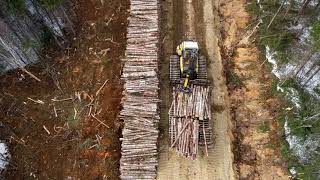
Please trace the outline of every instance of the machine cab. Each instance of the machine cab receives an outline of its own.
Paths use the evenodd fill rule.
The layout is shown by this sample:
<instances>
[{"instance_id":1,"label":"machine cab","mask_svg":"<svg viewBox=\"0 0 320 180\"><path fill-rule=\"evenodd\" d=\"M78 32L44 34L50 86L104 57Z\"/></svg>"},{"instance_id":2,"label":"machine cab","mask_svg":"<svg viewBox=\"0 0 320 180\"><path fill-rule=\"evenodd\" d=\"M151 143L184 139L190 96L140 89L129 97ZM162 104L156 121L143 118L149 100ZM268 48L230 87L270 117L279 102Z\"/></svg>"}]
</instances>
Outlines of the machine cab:
<instances>
[{"instance_id":1,"label":"machine cab","mask_svg":"<svg viewBox=\"0 0 320 180\"><path fill-rule=\"evenodd\" d=\"M196 79L198 71L198 65L199 51L199 47L197 42L191 41L184 41L178 46L177 51L177 52L180 57L180 66L181 76L184 77L188 74L191 80L192 79Z\"/></svg>"}]
</instances>

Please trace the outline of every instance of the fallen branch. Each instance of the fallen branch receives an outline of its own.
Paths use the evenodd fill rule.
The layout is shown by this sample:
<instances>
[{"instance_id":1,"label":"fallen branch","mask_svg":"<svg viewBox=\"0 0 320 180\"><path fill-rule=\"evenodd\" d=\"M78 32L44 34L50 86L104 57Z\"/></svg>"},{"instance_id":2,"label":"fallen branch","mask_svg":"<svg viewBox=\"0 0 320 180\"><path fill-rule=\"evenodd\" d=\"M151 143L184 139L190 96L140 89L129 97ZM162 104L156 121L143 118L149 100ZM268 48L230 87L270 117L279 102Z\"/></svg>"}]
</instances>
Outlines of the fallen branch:
<instances>
[{"instance_id":1,"label":"fallen branch","mask_svg":"<svg viewBox=\"0 0 320 180\"><path fill-rule=\"evenodd\" d=\"M98 96L100 92L105 86L106 84L109 80L107 79L103 84L98 90L96 93L96 96Z\"/></svg>"},{"instance_id":2,"label":"fallen branch","mask_svg":"<svg viewBox=\"0 0 320 180\"><path fill-rule=\"evenodd\" d=\"M51 134L49 130L47 129L45 125L43 125L44 130L48 133L49 136Z\"/></svg>"},{"instance_id":3,"label":"fallen branch","mask_svg":"<svg viewBox=\"0 0 320 180\"><path fill-rule=\"evenodd\" d=\"M51 101L57 102L66 101L73 100L73 98L57 99L55 98L50 100L53 100Z\"/></svg>"},{"instance_id":4,"label":"fallen branch","mask_svg":"<svg viewBox=\"0 0 320 180\"><path fill-rule=\"evenodd\" d=\"M58 117L57 112L55 106L54 107L54 111L55 117Z\"/></svg>"},{"instance_id":5,"label":"fallen branch","mask_svg":"<svg viewBox=\"0 0 320 180\"><path fill-rule=\"evenodd\" d=\"M91 117L92 117L96 120L101 124L108 128L110 128L110 127L96 117L92 114L91 113Z\"/></svg>"},{"instance_id":6,"label":"fallen branch","mask_svg":"<svg viewBox=\"0 0 320 180\"><path fill-rule=\"evenodd\" d=\"M29 97L27 99L35 103L42 104L43 104L45 103L41 100L35 100Z\"/></svg>"},{"instance_id":7,"label":"fallen branch","mask_svg":"<svg viewBox=\"0 0 320 180\"><path fill-rule=\"evenodd\" d=\"M39 82L41 82L41 80L29 71L22 67L20 67L20 69L31 77Z\"/></svg>"},{"instance_id":8,"label":"fallen branch","mask_svg":"<svg viewBox=\"0 0 320 180\"><path fill-rule=\"evenodd\" d=\"M73 119L75 120L77 115L77 111L75 107L74 110L74 115Z\"/></svg>"},{"instance_id":9,"label":"fallen branch","mask_svg":"<svg viewBox=\"0 0 320 180\"><path fill-rule=\"evenodd\" d=\"M284 0L281 5L278 9L276 13L271 20L267 27L268 30L275 19L276 17L279 13L282 8L286 2L288 0Z\"/></svg>"}]
</instances>

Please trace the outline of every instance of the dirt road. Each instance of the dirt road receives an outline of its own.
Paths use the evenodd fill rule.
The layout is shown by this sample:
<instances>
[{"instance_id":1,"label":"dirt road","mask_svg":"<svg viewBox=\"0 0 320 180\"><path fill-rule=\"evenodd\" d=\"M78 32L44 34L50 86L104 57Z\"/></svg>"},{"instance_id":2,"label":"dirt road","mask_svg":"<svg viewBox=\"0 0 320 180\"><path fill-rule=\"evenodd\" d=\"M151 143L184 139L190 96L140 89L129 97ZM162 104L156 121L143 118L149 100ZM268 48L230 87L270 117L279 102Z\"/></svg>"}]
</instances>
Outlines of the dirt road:
<instances>
[{"instance_id":1,"label":"dirt road","mask_svg":"<svg viewBox=\"0 0 320 180\"><path fill-rule=\"evenodd\" d=\"M231 119L229 113L229 107L225 82L223 75L223 68L218 43L219 37L219 33L217 25L218 17L215 11L217 4L214 0L168 0L162 2L162 8L164 15L162 30L164 34L163 54L161 62L161 97L162 101L161 108L161 117L160 128L161 132L160 147L160 156L158 172L158 179L164 180L171 179L226 179L230 180L235 178L233 168L233 157L231 149L231 142L232 136L230 130ZM213 109L213 118L211 122L214 130L215 142L209 149L209 155L207 158L201 148L197 160L193 161L179 156L173 151L168 148L168 119L167 114L170 102L170 92L168 76L168 72L169 56L174 52L175 48L181 41L186 39L193 39L199 42L202 48L202 52L208 59L208 65L209 77L213 87L212 93Z\"/></svg>"}]
</instances>

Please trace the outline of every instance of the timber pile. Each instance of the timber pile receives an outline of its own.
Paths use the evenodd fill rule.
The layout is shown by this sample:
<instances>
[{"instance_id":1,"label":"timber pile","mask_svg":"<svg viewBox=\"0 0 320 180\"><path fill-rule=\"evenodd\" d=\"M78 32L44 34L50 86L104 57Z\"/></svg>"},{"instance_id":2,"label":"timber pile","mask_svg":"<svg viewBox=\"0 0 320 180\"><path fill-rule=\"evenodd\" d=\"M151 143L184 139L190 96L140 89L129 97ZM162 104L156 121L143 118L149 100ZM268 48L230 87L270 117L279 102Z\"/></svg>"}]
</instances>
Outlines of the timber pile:
<instances>
[{"instance_id":1,"label":"timber pile","mask_svg":"<svg viewBox=\"0 0 320 180\"><path fill-rule=\"evenodd\" d=\"M205 147L207 153L207 142L210 141L212 134L209 128L209 121L211 118L210 93L210 87L191 85L191 93L185 93L178 90L178 88L173 87L173 100L169 112L169 139L171 148L175 148L177 152L187 157L192 157L190 158L195 159L198 151L198 145L200 141L204 142Z\"/></svg>"},{"instance_id":2,"label":"timber pile","mask_svg":"<svg viewBox=\"0 0 320 180\"><path fill-rule=\"evenodd\" d=\"M122 78L124 81L124 96L122 100L123 109L120 113L120 118L124 123L121 152L122 156L120 160L120 179L156 179L156 169L158 164L157 157L158 122L160 120L158 108L159 98L158 93L159 87L159 80L157 75L158 69L158 52L159 30L158 14L159 6L158 0L131 0L129 23L128 27L127 38L126 58L123 60L124 64Z\"/></svg>"}]
</instances>

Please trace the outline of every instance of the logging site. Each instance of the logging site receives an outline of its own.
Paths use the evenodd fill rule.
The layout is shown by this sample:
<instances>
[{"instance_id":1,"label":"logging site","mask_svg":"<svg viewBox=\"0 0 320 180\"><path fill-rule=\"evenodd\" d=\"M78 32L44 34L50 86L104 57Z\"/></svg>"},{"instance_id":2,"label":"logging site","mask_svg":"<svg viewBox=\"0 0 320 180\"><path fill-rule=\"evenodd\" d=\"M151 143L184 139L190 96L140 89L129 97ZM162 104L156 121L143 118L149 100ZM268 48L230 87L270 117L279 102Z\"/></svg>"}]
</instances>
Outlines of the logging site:
<instances>
[{"instance_id":1,"label":"logging site","mask_svg":"<svg viewBox=\"0 0 320 180\"><path fill-rule=\"evenodd\" d=\"M320 4L320 0L120 0L0 0L0 180L38 179L131 180L212 180L284 180L297 179L320 180Z\"/></svg>"}]
</instances>

